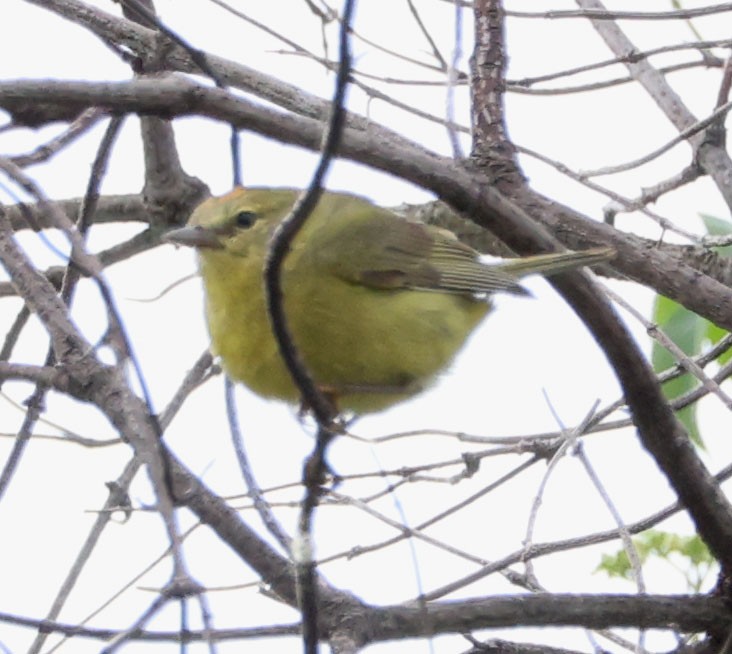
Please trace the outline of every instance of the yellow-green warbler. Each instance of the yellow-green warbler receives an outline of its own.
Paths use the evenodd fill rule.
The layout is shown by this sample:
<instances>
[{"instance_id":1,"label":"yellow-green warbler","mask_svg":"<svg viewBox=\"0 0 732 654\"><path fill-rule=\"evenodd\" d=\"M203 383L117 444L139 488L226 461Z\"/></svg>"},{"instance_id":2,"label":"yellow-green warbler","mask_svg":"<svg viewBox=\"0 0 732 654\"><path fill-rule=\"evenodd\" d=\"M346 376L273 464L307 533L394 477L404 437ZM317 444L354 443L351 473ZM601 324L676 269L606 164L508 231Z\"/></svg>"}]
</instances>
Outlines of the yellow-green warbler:
<instances>
[{"instance_id":1,"label":"yellow-green warbler","mask_svg":"<svg viewBox=\"0 0 732 654\"><path fill-rule=\"evenodd\" d=\"M531 273L550 274L607 260L615 254L608 248L533 256L491 264L481 261L479 254L446 230L409 221L358 196L326 191L295 240L285 261L282 276L285 314L296 348L317 384L335 399L339 407L360 413L380 410L422 391L452 360L474 328L491 310L490 294L497 291L526 294L516 279ZM227 373L261 396L297 403L300 396L279 354L265 304L263 269L269 241L279 222L289 213L300 192L292 189L237 188L225 196L207 199L193 212L187 227L169 232L167 241L197 247L206 295L206 311L214 352L220 356Z\"/></svg>"}]
</instances>

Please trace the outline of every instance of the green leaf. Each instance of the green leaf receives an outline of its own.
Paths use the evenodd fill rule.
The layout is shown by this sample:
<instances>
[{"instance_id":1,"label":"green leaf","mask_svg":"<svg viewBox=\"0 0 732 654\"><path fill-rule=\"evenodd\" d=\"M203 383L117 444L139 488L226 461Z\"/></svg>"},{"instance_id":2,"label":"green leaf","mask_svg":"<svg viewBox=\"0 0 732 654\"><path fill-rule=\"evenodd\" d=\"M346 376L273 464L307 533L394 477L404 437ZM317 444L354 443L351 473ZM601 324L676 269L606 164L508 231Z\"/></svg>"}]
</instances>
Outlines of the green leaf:
<instances>
[{"instance_id":1,"label":"green leaf","mask_svg":"<svg viewBox=\"0 0 732 654\"><path fill-rule=\"evenodd\" d=\"M699 214L709 235L722 236L732 234L732 223L726 220L707 214ZM708 322L707 337L712 344L716 343L729 333L728 331L710 322ZM719 363L724 364L732 360L732 350L728 350L718 358ZM723 256L732 256L732 245L715 248Z\"/></svg>"},{"instance_id":2,"label":"green leaf","mask_svg":"<svg viewBox=\"0 0 732 654\"><path fill-rule=\"evenodd\" d=\"M655 300L652 319L667 336L687 355L697 354L708 337L708 321L702 318L671 299L658 295ZM693 389L698 383L692 375L685 373L680 376L663 384L663 392L670 401ZM677 361L669 351L654 340L652 348L651 360L654 371L659 373L675 365ZM677 411L677 415L688 431L692 440L699 445L703 446L696 419L696 403Z\"/></svg>"},{"instance_id":3,"label":"green leaf","mask_svg":"<svg viewBox=\"0 0 732 654\"><path fill-rule=\"evenodd\" d=\"M674 301L662 296L657 296L653 310L653 320L666 335L687 355L694 355L699 353L706 342L716 345L728 332L685 308ZM663 389L667 398L672 400L691 390L697 385L697 381L686 372L676 379L664 384ZM696 404L678 411L677 415L688 431L693 441L703 448L703 444L696 420ZM699 214L708 235L720 236L732 233L732 222L707 214ZM676 364L674 357L654 340L652 350L652 363L654 370L658 373ZM732 360L732 349L717 358L721 365ZM725 256L732 256L732 245L717 248L718 252Z\"/></svg>"},{"instance_id":4,"label":"green leaf","mask_svg":"<svg viewBox=\"0 0 732 654\"><path fill-rule=\"evenodd\" d=\"M688 588L698 592L701 588L707 576L716 564L707 547L698 535L686 536L658 530L649 530L633 539L633 543L642 565L651 557L667 563L685 578ZM609 576L633 580L633 571L625 550L621 550L614 554L603 554L596 571L603 572Z\"/></svg>"},{"instance_id":5,"label":"green leaf","mask_svg":"<svg viewBox=\"0 0 732 654\"><path fill-rule=\"evenodd\" d=\"M607 554L603 554L600 562L595 571L605 572L610 577L617 577L632 580L632 571L628 557L625 550L621 550L612 555Z\"/></svg>"},{"instance_id":6,"label":"green leaf","mask_svg":"<svg viewBox=\"0 0 732 654\"><path fill-rule=\"evenodd\" d=\"M718 343L721 339L729 334L728 330L726 330L707 320L707 330L706 337L709 342L713 344ZM718 364L723 365L732 360L732 348L730 348L717 357Z\"/></svg>"}]
</instances>

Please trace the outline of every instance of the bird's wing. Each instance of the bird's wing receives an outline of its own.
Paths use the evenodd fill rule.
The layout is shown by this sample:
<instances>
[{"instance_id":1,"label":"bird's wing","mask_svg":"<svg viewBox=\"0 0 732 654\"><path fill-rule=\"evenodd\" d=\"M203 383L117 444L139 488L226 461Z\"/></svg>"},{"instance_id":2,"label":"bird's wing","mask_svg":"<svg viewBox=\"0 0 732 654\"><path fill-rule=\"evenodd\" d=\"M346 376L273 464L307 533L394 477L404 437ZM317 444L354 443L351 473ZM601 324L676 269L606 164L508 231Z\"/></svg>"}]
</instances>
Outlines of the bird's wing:
<instances>
[{"instance_id":1,"label":"bird's wing","mask_svg":"<svg viewBox=\"0 0 732 654\"><path fill-rule=\"evenodd\" d=\"M361 212L354 212L354 207L350 206L347 220L333 212L328 230L315 234L308 248L313 254L316 265L347 281L379 289L415 289L473 295L504 291L520 294L526 293L511 273L481 262L477 252L459 241L449 232L419 223L411 222L365 202Z\"/></svg>"}]
</instances>

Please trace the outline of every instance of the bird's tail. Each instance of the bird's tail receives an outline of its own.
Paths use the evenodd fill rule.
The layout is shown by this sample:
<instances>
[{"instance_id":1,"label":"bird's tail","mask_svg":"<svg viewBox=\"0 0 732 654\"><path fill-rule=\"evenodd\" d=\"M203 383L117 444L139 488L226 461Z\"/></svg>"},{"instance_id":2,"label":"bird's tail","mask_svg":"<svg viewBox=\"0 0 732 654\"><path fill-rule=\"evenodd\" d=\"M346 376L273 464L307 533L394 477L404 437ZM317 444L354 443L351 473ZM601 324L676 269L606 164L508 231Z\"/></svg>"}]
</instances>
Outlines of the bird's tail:
<instances>
[{"instance_id":1,"label":"bird's tail","mask_svg":"<svg viewBox=\"0 0 732 654\"><path fill-rule=\"evenodd\" d=\"M607 247L599 247L580 251L570 251L522 257L514 260L509 260L497 265L496 268L515 278L519 278L531 274L549 275L575 268L600 263L611 259L617 254L614 249Z\"/></svg>"}]
</instances>

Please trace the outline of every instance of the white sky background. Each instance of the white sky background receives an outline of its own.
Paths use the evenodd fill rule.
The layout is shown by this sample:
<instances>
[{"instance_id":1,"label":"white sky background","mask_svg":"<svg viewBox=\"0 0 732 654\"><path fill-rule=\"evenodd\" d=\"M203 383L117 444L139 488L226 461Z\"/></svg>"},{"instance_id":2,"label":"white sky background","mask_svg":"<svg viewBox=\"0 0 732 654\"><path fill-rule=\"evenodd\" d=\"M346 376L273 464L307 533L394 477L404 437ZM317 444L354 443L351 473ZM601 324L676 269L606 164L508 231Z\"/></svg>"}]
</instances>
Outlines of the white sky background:
<instances>
[{"instance_id":1,"label":"white sky background","mask_svg":"<svg viewBox=\"0 0 732 654\"><path fill-rule=\"evenodd\" d=\"M602 355L582 325L543 280L531 280L535 300L504 297L450 371L433 390L390 411L361 419L352 431L367 437L427 427L487 435L520 435L557 429L543 391L566 426L578 425L598 398L604 406L619 397L618 387ZM107 498L104 482L116 478L130 454L123 445L90 455L74 446L33 443L0 507L3 553L0 559L0 611L42 618L94 518L89 514ZM509 133L514 141L580 170L626 162L658 147L677 134L642 91L629 85L597 93L543 98L508 94ZM167 246L110 269L108 276L158 411L162 409L207 343L199 281L190 281L155 302L140 304L195 268L192 253ZM0 19L0 78L129 79L129 69L83 30L19 0L5 0ZM196 47L225 56L329 97L334 81L310 60L276 53L283 46L206 2L156 1L161 18ZM166 441L206 482L223 495L244 492L228 440L220 377L192 396L166 434ZM61 620L77 622L146 565L165 547L160 519L154 514L136 515L127 525L111 525ZM508 22L509 79L533 76L611 57L586 20L544 21L514 19ZM241 420L254 470L262 487L297 481L312 443L288 407L260 400L242 389L238 392ZM543 464L484 499L479 506L429 533L446 539L464 529L466 549L490 560L520 548L533 498L546 468ZM631 522L665 505L672 497L631 431L588 437L585 448L625 520ZM575 459L564 459L551 479L540 511L534 541L542 542L613 527L612 520ZM415 567L407 547L324 567L334 585L350 589L368 601L388 604L416 595ZM442 437L423 436L376 447L341 438L329 456L334 469L345 475L379 466L389 469L458 457L462 451L483 449ZM197 119L175 123L185 171L203 179L216 194L230 189L227 129ZM312 174L313 155L244 133L244 180L249 185L304 186ZM361 1L355 30L403 52L417 56L426 48L401 2ZM592 574L601 550L589 549L535 563L540 580L550 591L629 591L630 586ZM28 169L51 198L81 196L101 131L99 127L49 164ZM420 189L354 164L337 162L327 186L363 194L382 204L418 203L431 197ZM443 484L403 486L398 495L411 525L434 513L437 506L481 488L509 467L503 460L486 459L477 477L454 487ZM315 541L321 556L396 533L347 509L327 509L319 514ZM319 24L299 0L275 2L231 3L320 53ZM193 574L206 585L227 585L252 579L246 567L208 536L198 535L186 550ZM655 209L687 230L701 231L700 211L727 218L727 211L711 184L703 180L660 201ZM520 160L536 189L600 220L606 200L529 158ZM130 118L102 187L104 193L137 193L144 179L136 119ZM690 150L682 144L658 161L625 175L597 180L630 197L681 168ZM368 107L369 116L438 151L449 152L445 131L376 101ZM271 614L252 614L228 593L210 593L216 627L249 625L294 621L295 613L270 602ZM695 70L670 77L700 119L713 110L720 72ZM700 415L712 471L730 461L729 419L711 399ZM418 544L419 570L425 590L473 570L474 566ZM86 436L113 436L99 415L51 398L46 418ZM694 39L683 23L623 23L623 28L641 49ZM132 591L92 623L117 628L129 623L154 596ZM420 2L423 16L446 55L452 42L452 9L447 3ZM75 316L91 339L99 336L104 314L89 284L80 289ZM0 135L0 153L26 152L60 130L58 125L37 131L17 130ZM393 87L388 91L437 114L444 112L444 90ZM732 31L732 16L722 14L694 23L705 39L727 37ZM34 633L1 625L0 643L13 653L26 651ZM383 71L383 56L354 41L357 69ZM681 581L661 570L647 578L650 592L684 591ZM459 597L518 590L492 577L460 592ZM648 316L652 294L625 283L612 284ZM15 432L23 416L0 397L0 432ZM248 652L300 652L299 641L244 644ZM508 8L526 10L575 8L571 2L507 1ZM588 642L579 630L556 631L556 645L586 648ZM28 362L42 362L46 341L27 338L21 343ZM618 225L649 236L658 236L645 219L621 215ZM92 230L92 250L120 240L121 230ZM373 646L372 652L428 651L426 643ZM21 238L44 262L58 263L33 234ZM137 506L153 500L143 475L130 492ZM149 627L175 629L178 611L173 605ZM434 651L451 652L467 648L465 640L440 638ZM60 651L97 652L99 643L77 639ZM167 581L167 564L139 583L152 588ZM5 389L17 402L27 398L30 386L7 385ZM464 14L465 54L470 54L472 28L468 11ZM4 299L0 325L4 333L14 314ZM547 632L524 633L522 640L549 643ZM464 91L459 91L459 123L468 123ZM362 93L352 91L351 108L366 112ZM399 70L391 61L390 77L415 77L414 69ZM393 500L387 498L379 508L399 521ZM644 10L668 10L670 2L642 2ZM687 522L677 520L661 527L688 532ZM10 449L10 439L0 441L0 461ZM637 3L608 3L611 8L638 8ZM132 643L124 651L148 651L151 647ZM221 644L220 652L236 651L242 644ZM248 590L256 610L267 604ZM647 340L643 330L630 321L642 344ZM290 529L296 512L281 514ZM106 11L115 12L114 3L97 2ZM597 80L597 73L570 82ZM387 22L385 12L403 12ZM300 498L298 488L285 497Z\"/></svg>"}]
</instances>

